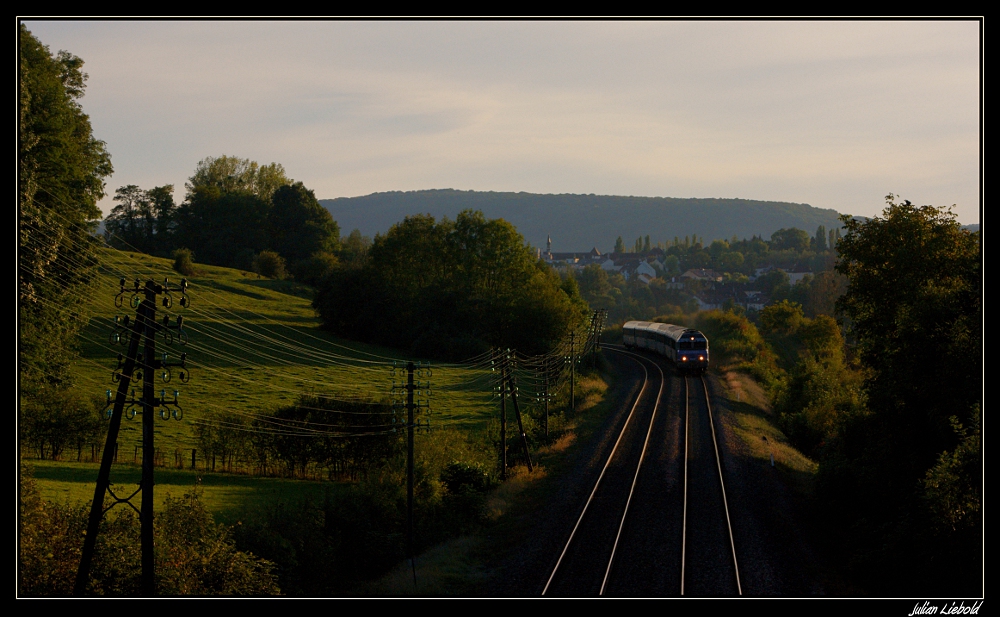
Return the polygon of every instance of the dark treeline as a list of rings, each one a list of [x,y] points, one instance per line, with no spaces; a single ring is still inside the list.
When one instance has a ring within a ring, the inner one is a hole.
[[[235,414],[224,414],[199,424],[196,428],[200,449],[213,470],[230,472],[241,468],[262,475],[275,475],[291,477],[314,477],[322,474],[329,478],[359,478],[396,459],[404,449],[402,419],[389,403],[358,400],[345,400],[304,394],[296,404],[279,408],[271,413],[252,417]]]
[[[327,328],[350,339],[382,344],[427,357],[464,360],[493,346],[515,348],[529,354],[546,351],[582,319],[587,309],[571,278],[566,284],[553,270],[535,257],[514,227],[502,219],[488,220],[479,212],[461,212],[454,221],[446,218],[438,222],[431,216],[410,216],[375,238],[369,249],[342,267],[335,269],[319,283],[314,304]]]
[[[105,238],[113,247],[169,257],[180,248],[190,251],[197,262],[257,271],[268,276],[283,277],[286,266],[294,273],[311,271],[313,261],[335,261],[339,240],[339,228],[328,212],[320,206],[312,191],[288,178],[281,164],[260,165],[253,161],[223,155],[202,159],[186,186],[187,194],[182,204],[175,204],[172,184],[146,190],[134,185],[120,187],[115,194],[116,205],[105,221]]]

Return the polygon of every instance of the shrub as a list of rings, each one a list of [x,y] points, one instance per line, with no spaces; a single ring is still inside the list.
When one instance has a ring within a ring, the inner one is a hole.
[[[163,595],[274,595],[280,593],[271,563],[236,549],[228,528],[215,523],[201,502],[199,492],[195,491],[180,498],[166,498],[164,509],[154,518],[155,572],[157,592]],[[71,596],[80,559],[89,510],[86,505],[73,506],[51,503],[41,499],[29,468],[22,461],[20,479],[20,507],[18,593],[27,596]],[[127,596],[140,594],[141,585],[141,555],[139,522],[133,510],[120,509],[109,513],[101,524],[91,568],[88,595]]]
[[[457,495],[471,493],[481,493],[490,489],[492,484],[489,474],[478,465],[461,462],[452,462],[443,469],[440,475],[441,482],[445,485],[449,493]]]
[[[194,257],[191,250],[184,248],[178,248],[171,253],[174,260],[173,269],[184,276],[194,276],[196,272],[194,265]]]
[[[277,279],[282,279],[286,277],[286,267],[285,260],[277,253],[273,251],[263,251],[254,258],[253,265],[254,271],[260,275],[268,278]]]

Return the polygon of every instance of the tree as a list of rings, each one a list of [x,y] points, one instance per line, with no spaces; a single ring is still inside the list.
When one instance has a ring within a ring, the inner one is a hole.
[[[269,247],[268,220],[269,202],[249,192],[236,192],[224,193],[216,186],[200,186],[195,188],[186,201],[177,211],[177,243],[185,245],[197,255],[199,262],[251,270],[254,255]]]
[[[117,204],[104,220],[104,236],[107,243],[119,249],[165,255],[170,247],[170,234],[173,229],[175,206],[173,199],[173,185],[166,185],[145,191],[136,185],[125,185],[116,190],[114,200]]]
[[[92,232],[101,213],[96,204],[104,195],[104,179],[112,173],[111,160],[103,142],[94,138],[89,120],[79,104],[87,78],[81,59],[63,50],[55,56],[21,24],[19,32],[19,173],[18,184],[19,218],[19,376],[23,394],[43,386],[67,386],[72,340],[85,321],[87,299],[82,289],[92,281],[96,265]]]
[[[771,237],[771,243],[770,248],[772,251],[787,250],[793,250],[797,252],[801,252],[810,249],[811,240],[807,232],[796,228],[783,228],[773,233]]]
[[[253,268],[259,275],[274,279],[283,279],[286,275],[285,261],[283,257],[274,251],[269,251],[265,250],[258,254],[254,259]]]
[[[198,163],[195,172],[186,185],[189,197],[198,187],[217,187],[222,194],[243,192],[251,194],[267,202],[277,189],[292,182],[286,175],[283,166],[277,163],[261,166],[256,161],[223,155],[218,157],[207,157]]]
[[[949,419],[956,409],[964,410],[960,420],[967,426],[971,419],[968,414],[981,397],[982,339],[980,253],[979,235],[962,229],[952,212],[930,206],[917,207],[907,201],[897,204],[890,194],[883,215],[864,221],[844,216],[846,234],[838,243],[839,260],[835,269],[849,279],[847,291],[836,304],[850,319],[851,333],[857,338],[859,358],[871,371],[866,383],[871,408],[892,418],[902,456],[913,471],[922,475],[941,451],[956,446]],[[950,395],[942,397],[942,383]]]
[[[312,190],[307,189],[300,181],[296,183],[279,187],[273,194],[271,199],[272,205],[268,215],[268,225],[270,233],[270,248],[277,252],[293,266],[318,252],[332,253],[336,251],[339,234],[339,227],[328,211],[319,204]]]
[[[117,204],[105,219],[105,239],[111,245],[120,249],[144,252],[148,251],[147,242],[147,236],[151,236],[153,231],[152,218],[152,212],[149,202],[148,193],[136,185],[129,185],[118,188],[113,199]]]
[[[925,593],[928,583],[949,580],[976,587],[981,579],[981,564],[974,556],[981,546],[981,511],[966,508],[981,501],[979,481],[951,477],[981,466],[981,455],[976,438],[982,401],[982,290],[980,234],[963,230],[952,212],[931,206],[918,207],[889,195],[882,216],[864,220],[843,217],[847,233],[836,243],[839,259],[835,269],[849,279],[847,289],[836,305],[849,319],[849,331],[857,341],[857,354],[865,370],[864,390],[869,411],[844,424],[836,458],[829,467],[827,484],[855,503],[866,503],[865,519],[857,521],[851,532],[864,531],[858,538],[859,552],[879,543],[887,548],[870,559],[872,572],[892,571]],[[933,531],[951,526],[950,519],[968,517],[961,527],[978,531],[966,536]],[[918,552],[933,547],[941,561],[940,567]],[[871,537],[872,530],[894,527],[893,536]],[[943,556],[960,549],[973,558],[949,559]]]
[[[446,218],[439,222],[429,215],[411,216],[391,227],[386,234],[376,237],[362,265],[339,268],[320,283],[314,304],[328,328],[350,337],[396,346],[409,346],[414,352],[458,359],[479,353],[490,346],[516,348],[529,354],[544,350],[582,318],[583,303],[570,287],[564,289],[558,275],[534,256],[514,227],[502,219],[488,220],[479,212],[463,211],[452,221]]]
[[[827,251],[827,239],[825,226],[819,225],[812,242],[812,247],[814,251],[818,252]]]
[[[625,248],[623,240],[621,236],[618,236],[615,245],[613,252],[617,254],[625,253]]]

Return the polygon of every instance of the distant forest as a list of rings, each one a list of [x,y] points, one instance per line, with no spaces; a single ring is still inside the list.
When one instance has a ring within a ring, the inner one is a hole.
[[[628,238],[650,235],[654,246],[693,234],[709,243],[716,239],[768,237],[781,228],[813,230],[822,225],[829,230],[843,225],[836,210],[815,208],[807,204],[736,199],[649,197],[464,191],[443,189],[405,192],[384,192],[358,197],[319,200],[344,230],[357,229],[366,236],[384,233],[395,223],[409,215],[429,214],[439,219],[445,216],[453,219],[463,210],[481,211],[489,219],[502,218],[514,225],[533,247],[545,249],[547,238],[552,237],[552,250],[558,252],[587,251],[595,247],[602,252],[610,252],[618,235]]]

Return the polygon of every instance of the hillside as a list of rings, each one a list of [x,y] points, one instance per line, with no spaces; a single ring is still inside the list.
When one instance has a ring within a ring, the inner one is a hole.
[[[639,236],[650,235],[652,243],[669,241],[694,234],[709,242],[714,239],[747,238],[757,234],[767,238],[777,229],[795,227],[813,234],[820,224],[830,229],[840,225],[837,212],[831,209],[819,209],[805,204],[734,199],[679,198],[465,191],[442,189],[405,192],[386,192],[357,197],[320,200],[338,223],[343,234],[356,229],[369,236],[384,232],[393,224],[412,214],[424,213],[452,218],[463,209],[481,210],[487,218],[503,218],[511,222],[532,246],[545,248],[548,235],[552,237],[554,251],[584,251],[596,247],[603,252],[611,251],[619,234],[629,248]]]
[[[184,414],[182,422],[157,420],[157,446],[165,452],[197,448],[196,427],[227,413],[251,419],[297,400],[303,394],[334,394],[345,397],[388,398],[393,379],[392,358],[407,359],[397,351],[344,340],[321,330],[311,303],[312,289],[289,281],[271,280],[235,269],[196,264],[198,273],[189,279],[190,308],[169,311],[174,317],[183,316],[189,344],[166,346],[162,337],[157,339],[157,353],[168,353],[175,362],[180,352],[186,352],[191,381],[181,384],[176,368],[169,384],[157,377],[155,389],[178,390]],[[105,390],[117,388],[110,380],[117,353],[125,353],[126,346],[108,344],[116,315],[135,315],[127,306],[131,293],[126,293],[123,308],[115,309],[115,297],[119,290],[119,277],[161,280],[168,276],[173,285],[180,279],[168,260],[142,254],[106,249],[100,253],[100,275],[90,295],[94,312],[79,336],[80,359],[72,368],[79,391],[105,398]],[[483,404],[491,395],[483,371],[474,367],[434,368],[435,396],[429,418],[438,426],[452,426],[462,429],[481,426],[488,417]],[[135,447],[142,443],[139,416],[123,423],[121,445],[131,460]]]

